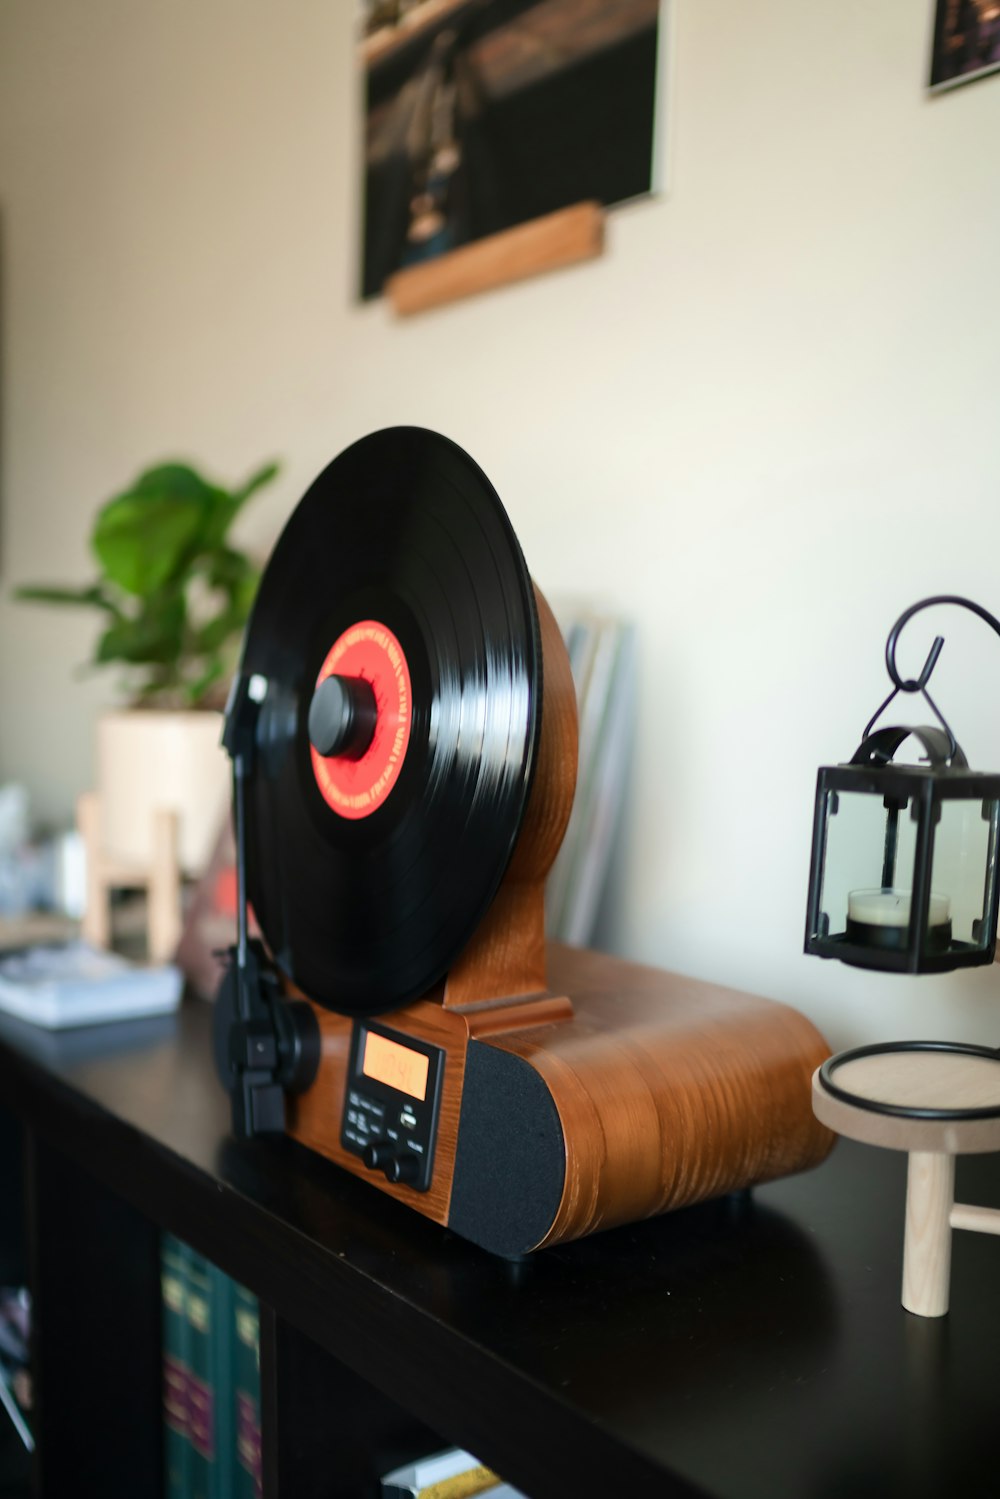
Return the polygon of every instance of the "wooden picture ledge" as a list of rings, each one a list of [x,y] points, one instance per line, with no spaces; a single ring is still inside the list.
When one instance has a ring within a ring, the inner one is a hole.
[[[397,316],[409,316],[496,287],[600,255],[604,246],[604,210],[597,202],[583,202],[528,222],[401,271],[389,278],[384,289]]]

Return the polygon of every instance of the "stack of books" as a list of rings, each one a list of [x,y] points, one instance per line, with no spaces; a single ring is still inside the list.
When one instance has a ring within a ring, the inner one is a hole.
[[[181,972],[171,965],[143,968],[118,955],[79,940],[48,945],[38,945],[0,953],[0,1010],[47,1029],[65,1029],[170,1013],[179,1005],[183,982]]]
[[[169,1234],[161,1239],[161,1276],[163,1331],[163,1402],[165,1433],[165,1499],[261,1499],[262,1487],[260,1422],[259,1313],[256,1299],[200,1255]]]

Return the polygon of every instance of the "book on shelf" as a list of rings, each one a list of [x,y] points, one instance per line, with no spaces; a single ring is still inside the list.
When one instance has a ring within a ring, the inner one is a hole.
[[[161,1303],[165,1490],[165,1499],[186,1499],[190,1482],[188,1403],[188,1382],[190,1375],[190,1356],[186,1302],[188,1247],[170,1234],[161,1237]]]
[[[508,1485],[494,1472],[480,1463],[476,1457],[464,1450],[451,1448],[397,1468],[382,1477],[380,1488],[381,1499],[479,1499],[527,1499],[522,1493]]]
[[[248,1499],[260,1499],[263,1489],[260,1416],[259,1329],[259,1310],[257,1299],[243,1287],[234,1283],[232,1300],[235,1399],[235,1444],[236,1460],[233,1494]]]
[[[169,1234],[161,1237],[161,1273],[163,1348],[164,1492],[168,1499],[260,1499],[263,1489],[260,1456],[259,1315],[256,1299],[205,1258]]]
[[[208,1264],[203,1256],[189,1249],[187,1260],[186,1312],[190,1353],[187,1392],[189,1457],[188,1499],[210,1499],[211,1471],[214,1423],[213,1399],[214,1393],[210,1383],[210,1303],[211,1289],[208,1276]]]
[[[174,966],[144,967],[80,940],[60,944],[36,946],[0,953],[0,1010],[46,1029],[72,1028],[140,1017],[163,1015],[176,1009],[181,997],[182,976]]]

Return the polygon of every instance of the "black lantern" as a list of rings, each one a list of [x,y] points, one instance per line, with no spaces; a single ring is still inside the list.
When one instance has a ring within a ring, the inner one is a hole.
[[[805,952],[866,968],[912,973],[940,972],[994,961],[998,904],[997,856],[1000,839],[1000,775],[973,771],[926,688],[944,642],[937,636],[918,680],[901,680],[895,665],[896,641],[907,620],[924,607],[950,602],[972,610],[1000,635],[1000,622],[977,604],[957,596],[936,596],[912,605],[895,623],[886,644],[886,664],[894,689],[870,722],[850,762],[818,771],[805,946]],[[872,728],[898,691],[922,693],[940,726]],[[923,746],[924,758],[920,765],[896,763],[893,757],[911,735]]]

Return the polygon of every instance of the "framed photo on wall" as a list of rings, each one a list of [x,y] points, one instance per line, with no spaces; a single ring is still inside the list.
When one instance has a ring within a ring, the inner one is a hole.
[[[950,88],[1000,70],[1000,0],[935,0],[935,10],[929,87],[934,91]]]
[[[608,206],[652,191],[660,0],[367,0],[365,28],[360,47],[365,89],[363,244],[360,295],[377,297],[394,274],[583,202]]]

